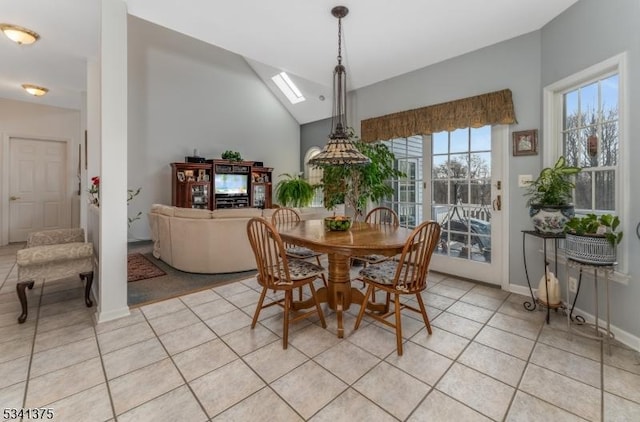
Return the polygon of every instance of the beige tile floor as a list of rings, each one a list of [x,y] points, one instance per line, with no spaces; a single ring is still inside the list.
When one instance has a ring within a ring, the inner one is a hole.
[[[18,325],[19,304],[15,294],[17,245],[0,248],[0,408],[53,408],[56,421],[335,421],[564,421],[601,421],[601,347],[597,341],[567,335],[564,317],[552,313],[551,325],[544,325],[544,313],[523,310],[524,297],[474,283],[432,273],[424,296],[434,329],[429,337],[418,315],[404,315],[405,354],[397,357],[394,332],[366,319],[357,332],[352,329],[359,306],[352,306],[346,317],[346,338],[336,338],[336,318],[325,308],[329,327],[323,330],[316,321],[304,321],[293,326],[288,350],[281,349],[282,314],[276,306],[262,313],[257,328],[250,330],[251,319],[260,291],[254,278],[133,309],[129,317],[94,326],[91,318],[96,309],[84,307],[80,282],[73,278],[36,286],[29,294],[30,314],[26,324]],[[604,354],[604,419],[608,421],[640,421],[640,367],[637,353],[615,345],[611,356]]]

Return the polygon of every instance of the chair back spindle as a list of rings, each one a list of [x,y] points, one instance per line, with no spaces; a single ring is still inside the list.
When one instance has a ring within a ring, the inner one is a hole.
[[[400,256],[398,265],[396,271],[394,288],[400,288],[409,292],[419,292],[425,288],[428,270],[431,258],[440,236],[440,225],[434,221],[428,221],[423,223],[415,229],[407,241]]]

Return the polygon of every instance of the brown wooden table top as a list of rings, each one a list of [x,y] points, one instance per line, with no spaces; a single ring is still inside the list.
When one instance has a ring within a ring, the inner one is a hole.
[[[346,231],[329,231],[325,229],[323,220],[306,220],[295,223],[278,224],[277,228],[283,241],[307,247],[316,251],[326,253],[333,253],[350,256],[355,255],[380,254],[391,256],[400,253],[412,231],[411,229],[382,224],[378,225],[362,222],[353,222],[352,227]]]

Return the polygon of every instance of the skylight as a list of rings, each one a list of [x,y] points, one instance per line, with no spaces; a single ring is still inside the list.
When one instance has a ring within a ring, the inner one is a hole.
[[[305,99],[300,91],[297,87],[285,72],[282,72],[272,77],[272,79],[274,82],[291,103],[295,104],[306,100]]]

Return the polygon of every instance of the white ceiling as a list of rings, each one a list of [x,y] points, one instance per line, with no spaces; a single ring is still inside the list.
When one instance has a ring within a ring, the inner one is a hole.
[[[130,14],[242,55],[271,89],[276,89],[269,78],[282,70],[287,71],[308,100],[292,106],[279,92],[275,92],[299,123],[304,123],[328,117],[331,112],[331,94],[332,72],[337,57],[337,19],[330,14],[331,8],[339,4],[349,7],[350,13],[343,21],[343,61],[347,68],[349,90],[356,89],[448,59],[540,28],[578,0],[402,0],[235,0],[231,1],[191,0],[126,0]],[[41,35],[41,39],[32,46],[19,46],[0,36],[0,97],[70,108],[80,108],[81,94],[86,88],[86,60],[95,58],[98,52],[100,0],[1,0],[0,21],[31,28]],[[20,88],[23,82],[49,87],[50,91],[45,97],[35,98],[28,95]]]

